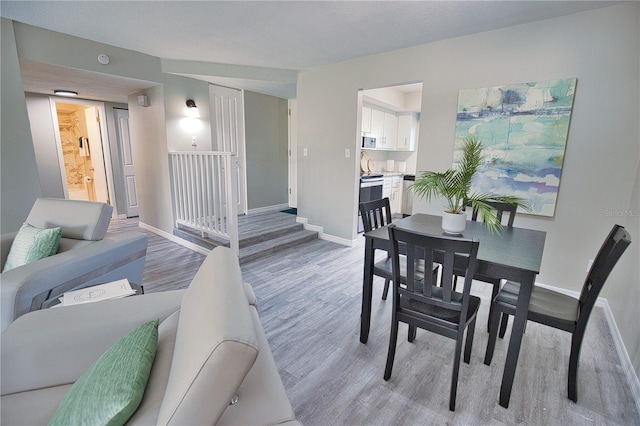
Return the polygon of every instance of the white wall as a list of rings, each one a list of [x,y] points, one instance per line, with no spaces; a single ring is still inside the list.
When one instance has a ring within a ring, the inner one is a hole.
[[[1,114],[0,145],[0,183],[1,187],[0,196],[0,228],[2,233],[17,231],[27,216],[36,198],[41,195],[34,149],[27,115],[26,102],[21,78],[13,25],[11,21],[2,18],[0,22],[1,36],[1,57],[2,71],[0,76],[2,92],[0,107]],[[19,186],[14,182],[20,182]]]
[[[50,100],[49,96],[36,94],[26,94],[27,107],[30,126],[38,169],[41,190],[43,196],[55,198],[65,198],[64,192],[63,179],[60,169],[60,162],[58,156],[57,140],[55,134],[56,130],[54,124]]]
[[[630,356],[631,361],[636,372],[640,378],[640,334],[638,324],[638,308],[640,304],[640,287],[639,283],[640,269],[640,243],[640,209],[640,162],[636,166],[635,184],[632,196],[627,209],[610,211],[617,223],[625,227],[630,234],[633,242],[628,248],[612,272],[604,289],[602,296],[607,299],[615,318],[619,330]]]
[[[247,187],[247,206],[249,210],[273,206],[286,205],[288,201],[288,107],[286,100],[271,96],[245,91],[244,96],[247,182],[251,183]]]
[[[165,82],[165,90],[164,97],[167,139],[169,151],[193,151],[192,142],[192,136],[196,136],[197,150],[202,151],[212,150],[211,137],[209,95],[209,83],[202,81],[176,76]],[[203,125],[201,129],[193,134],[182,127],[180,121],[187,116],[186,100],[193,99],[198,107],[200,118]]]
[[[444,170],[451,166],[458,90],[577,76],[578,82],[555,218],[519,214],[516,225],[547,231],[547,237],[539,282],[571,290],[579,290],[586,274],[587,261],[595,256],[602,241],[618,218],[605,213],[613,210],[638,209],[637,197],[632,196],[639,156],[640,136],[639,126],[640,4],[633,2],[548,20],[370,56],[301,72],[297,92],[299,121],[298,126],[299,153],[308,147],[309,157],[298,157],[299,215],[309,218],[309,224],[323,226],[324,232],[346,239],[356,238],[352,224],[357,202],[355,165],[343,156],[344,148],[356,148],[357,120],[357,89],[379,87],[414,81],[424,82],[417,165],[418,170]],[[618,283],[637,303],[640,290],[638,268],[633,268],[626,282]],[[635,337],[624,337],[628,349],[637,360],[639,353],[637,319],[631,332]],[[441,203],[416,201],[413,212],[440,213]],[[636,235],[630,253],[636,253],[640,235]],[[621,306],[613,313],[623,321]]]
[[[173,228],[173,214],[171,198],[169,168],[167,134],[165,122],[164,88],[161,84],[143,92],[148,96],[150,107],[138,106],[136,100],[138,94],[133,94],[129,98],[130,132],[136,171],[137,192],[139,205],[139,221],[166,232],[171,233]]]

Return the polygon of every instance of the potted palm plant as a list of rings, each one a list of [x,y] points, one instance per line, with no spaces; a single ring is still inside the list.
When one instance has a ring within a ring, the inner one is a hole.
[[[486,202],[499,202],[511,204],[529,211],[529,206],[524,199],[514,196],[501,196],[491,193],[470,193],[472,180],[474,175],[483,162],[482,151],[482,142],[477,136],[471,135],[465,138],[462,158],[456,169],[451,168],[443,172],[424,171],[420,174],[410,188],[419,197],[429,201],[435,197],[443,197],[448,201],[443,214],[443,230],[448,233],[458,234],[464,231],[467,218],[465,211],[467,205],[478,211],[479,215],[483,220],[488,229],[494,232],[502,232],[503,228],[494,211]]]

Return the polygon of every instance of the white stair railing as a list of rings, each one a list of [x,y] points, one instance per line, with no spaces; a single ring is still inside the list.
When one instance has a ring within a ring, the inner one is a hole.
[[[193,152],[169,152],[173,195],[174,211],[176,225],[182,225],[199,230],[204,238],[206,234],[228,240],[231,248],[238,254],[239,250],[237,211],[236,201],[237,195],[234,190],[233,179],[234,161],[235,153],[225,152],[203,151]]]

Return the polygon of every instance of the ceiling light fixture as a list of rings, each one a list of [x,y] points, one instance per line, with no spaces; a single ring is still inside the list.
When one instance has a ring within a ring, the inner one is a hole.
[[[72,97],[77,97],[78,95],[78,93],[74,91],[68,90],[54,90],[54,94],[61,96]]]

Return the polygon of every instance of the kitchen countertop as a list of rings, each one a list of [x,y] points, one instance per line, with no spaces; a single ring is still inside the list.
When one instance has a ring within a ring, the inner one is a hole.
[[[400,177],[404,176],[405,173],[397,172],[393,171],[389,172],[384,171],[386,172],[379,172],[384,175],[383,176],[387,177],[391,177],[396,176]]]

